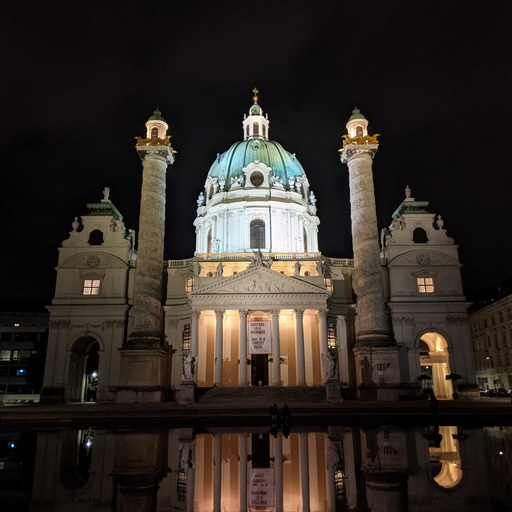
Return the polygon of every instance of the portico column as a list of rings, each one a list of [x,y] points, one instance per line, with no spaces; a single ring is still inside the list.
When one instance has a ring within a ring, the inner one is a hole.
[[[299,437],[300,465],[301,483],[302,493],[302,500],[303,512],[310,512],[310,508],[309,477],[309,466],[308,443],[308,433],[299,433]]]
[[[276,512],[283,512],[283,470],[282,447],[282,432],[278,432],[277,436],[274,440],[274,460],[275,478],[276,508]]]
[[[239,310],[239,357],[240,361],[239,366],[239,386],[248,386],[247,373],[247,318],[248,310]]]
[[[303,320],[304,310],[295,310],[296,326],[296,347],[297,369],[297,386],[306,386],[305,371],[304,339],[304,335]]]
[[[191,355],[195,358],[198,354],[198,326],[200,311],[192,311],[191,320]]]
[[[247,509],[247,462],[248,458],[247,453],[247,434],[243,433],[238,434],[239,452],[239,475],[240,497],[240,511],[245,512]]]
[[[273,359],[272,370],[272,386],[281,386],[280,356],[280,349],[279,326],[279,310],[271,310],[272,320],[272,355]]]
[[[216,433],[214,436],[214,477],[213,488],[214,486],[213,512],[221,512],[221,487],[222,465],[222,434]]]
[[[215,310],[216,320],[215,352],[214,380],[215,386],[223,386],[223,323],[224,311],[218,310],[216,312]]]
[[[329,353],[327,335],[327,310],[319,310],[317,318],[318,324],[318,330],[320,345],[321,354],[325,354],[327,356]],[[332,377],[325,374],[325,368],[323,374],[323,378],[324,382],[330,379]]]

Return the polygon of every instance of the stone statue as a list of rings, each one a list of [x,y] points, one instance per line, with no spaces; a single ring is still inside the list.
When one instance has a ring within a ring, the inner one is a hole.
[[[411,196],[411,192],[412,192],[410,187],[409,186],[408,184],[405,189],[405,196],[406,198],[410,198]]]
[[[271,180],[273,187],[281,189],[284,189],[283,183],[282,179],[276,176],[277,175],[272,175],[271,178]]]
[[[243,179],[242,175],[239,175],[239,176],[231,178],[231,186],[232,188],[237,187],[241,187],[242,185],[242,179]]]
[[[296,181],[295,184],[295,189],[297,193],[300,193],[301,191],[301,183],[298,181]]]
[[[125,228],[125,224],[124,223],[122,215],[120,218],[115,221],[114,231],[120,231],[124,232]]]
[[[256,250],[253,250],[252,262],[250,266],[264,266],[263,260],[263,256],[260,249]]]
[[[322,261],[318,261],[316,264],[316,268],[318,276],[323,276],[323,270]]]
[[[330,380],[335,378],[337,374],[337,359],[335,354],[329,352],[328,354],[321,354],[322,361],[322,365],[325,374],[326,380]]]
[[[315,196],[313,192],[314,191],[310,191],[309,200],[310,198],[310,203],[314,206],[315,206],[317,201]]]
[[[295,182],[294,178],[290,177],[288,180],[288,184],[289,184],[290,191],[293,191],[294,190],[294,186]]]
[[[274,262],[274,259],[271,257],[269,257],[269,259],[267,263],[267,267],[270,269],[272,266]]]
[[[399,217],[393,217],[392,222],[390,228],[393,230],[399,230],[400,228],[400,222],[398,218]]]
[[[297,261],[294,266],[294,277],[298,277],[300,276],[301,264]]]
[[[135,240],[136,234],[134,229],[128,229],[128,237],[130,241],[130,247],[132,251],[135,251]]]
[[[74,221],[72,223],[72,231],[77,232],[80,225],[78,218],[79,217],[74,217]]]
[[[223,271],[224,265],[220,261],[217,267],[216,272],[217,277],[223,277]]]
[[[219,184],[218,181],[215,181],[213,184],[213,194],[216,194],[217,193],[219,188]]]
[[[203,205],[204,201],[204,195],[203,191],[201,191],[198,197],[197,202],[198,207],[201,207]]]
[[[102,202],[110,202],[109,197],[110,191],[109,187],[105,187],[103,191],[104,198],[103,196]]]
[[[220,251],[220,240],[215,238],[215,239],[212,240],[212,252],[215,253],[219,253]]]
[[[193,375],[197,366],[198,356],[193,357],[190,353],[183,356],[183,380],[193,380]]]
[[[223,192],[225,187],[225,178],[223,177],[221,177],[219,181],[220,191]]]
[[[440,214],[438,214],[436,218],[436,224],[439,229],[443,229],[444,224],[444,220],[442,218]]]
[[[326,459],[326,463],[327,469],[332,469],[343,463],[343,452],[340,441],[336,441],[330,440],[329,447]]]
[[[198,261],[195,261],[193,269],[194,277],[199,277],[200,273],[202,269],[202,267]]]
[[[180,461],[179,466],[180,470],[184,470],[190,468],[191,466],[190,462],[190,458],[191,452],[189,443],[185,443],[181,445],[180,450]]]

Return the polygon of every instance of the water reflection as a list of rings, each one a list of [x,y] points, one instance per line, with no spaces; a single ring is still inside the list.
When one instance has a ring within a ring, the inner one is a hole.
[[[39,432],[34,456],[35,434],[1,434],[2,448],[0,455],[0,488],[3,510],[144,512],[163,511],[315,511],[370,510],[374,512],[440,510],[491,511],[508,509],[512,503],[511,475],[512,429],[496,427],[469,429],[453,426],[438,426],[402,429],[382,427],[369,428],[343,427],[294,428],[290,433],[272,428],[184,428],[169,430],[84,430]],[[31,467],[34,463],[32,494],[30,499]]]

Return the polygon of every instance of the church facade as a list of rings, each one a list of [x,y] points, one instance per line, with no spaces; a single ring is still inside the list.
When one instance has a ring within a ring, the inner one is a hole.
[[[244,397],[251,399],[268,392],[309,400],[341,401],[347,398],[398,400],[401,396],[420,397],[424,387],[431,387],[438,398],[448,399],[472,395],[475,384],[469,341],[467,306],[462,289],[457,247],[447,235],[442,217],[428,212],[428,202],[414,200],[408,187],[403,201],[393,214],[390,226],[378,233],[371,166],[378,147],[377,136],[368,136],[367,121],[357,108],[349,119],[341,159],[349,168],[354,259],[327,257],[319,250],[316,200],[312,187],[297,157],[269,138],[269,121],[254,94],[254,102],[243,121],[243,138],[214,160],[197,200],[195,255],[185,260],[164,260],[163,237],[165,222],[165,172],[175,160],[165,121],[158,110],[148,121],[146,138],[138,138],[136,149],[144,165],[137,250],[134,230],[127,229],[106,188],[102,200],[86,205],[90,213],[74,219],[70,234],[59,249],[55,296],[50,307],[50,332],[42,400],[138,402],[172,400],[188,403]]]

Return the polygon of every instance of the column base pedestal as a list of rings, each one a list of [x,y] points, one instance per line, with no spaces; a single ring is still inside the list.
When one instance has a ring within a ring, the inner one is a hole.
[[[182,405],[189,405],[195,403],[195,382],[192,380],[182,380],[181,383],[181,393],[179,398],[178,403]]]
[[[343,399],[341,395],[341,383],[338,381],[327,381],[325,384],[326,394],[326,398],[328,402],[342,403]]]

